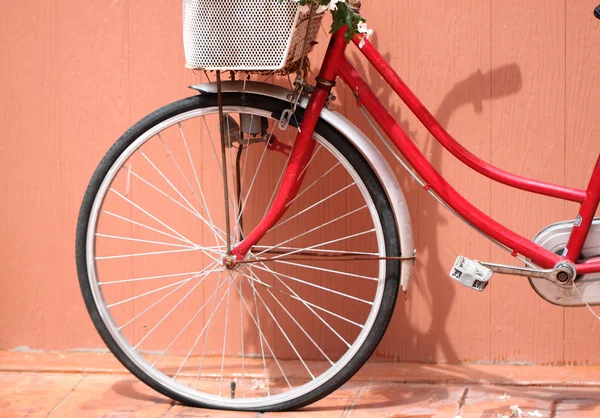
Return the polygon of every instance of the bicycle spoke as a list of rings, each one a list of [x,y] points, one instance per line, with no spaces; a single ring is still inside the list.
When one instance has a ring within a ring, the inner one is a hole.
[[[184,180],[191,192],[194,196],[198,202],[205,213],[208,213],[208,208],[204,207],[191,183],[181,168],[179,164],[173,154],[170,150],[166,143],[159,132],[157,135],[160,141],[167,152],[168,156],[174,164]],[[195,170],[192,166],[194,173]],[[187,143],[186,146],[187,149]]]
[[[224,143],[221,144],[222,148],[221,153],[222,157],[220,159],[217,153],[210,129],[206,120],[206,116],[202,116],[209,138],[215,159],[220,172],[223,179],[227,182],[226,157],[224,149]],[[224,193],[224,198],[226,202],[227,199],[232,200],[231,194],[229,189],[225,183],[223,183]],[[227,246],[228,253],[231,249],[229,244],[231,237],[227,237],[226,247]],[[226,214],[226,224],[229,225],[230,220]],[[223,131],[222,126],[220,126],[220,133],[224,132]],[[228,205],[225,210],[228,214]],[[225,141],[222,137],[220,142]],[[231,235],[231,231],[226,231]],[[221,121],[218,122],[221,124]]]
[[[215,236],[216,244],[219,245],[218,238],[221,238],[222,241],[224,239],[218,235],[215,230],[215,226],[210,224],[196,209],[183,195],[168,179],[162,172],[145,154],[142,150],[137,150],[152,166],[171,187],[184,201],[196,215],[200,219],[209,227]],[[197,197],[195,193],[193,194]]]
[[[170,343],[165,349],[161,355],[155,360],[152,366],[155,367],[156,365],[159,361],[168,351],[177,340],[185,331],[191,324],[198,315],[202,312],[205,305],[201,306],[203,307],[200,307],[188,322],[179,333]]]
[[[161,323],[163,323],[166,318],[170,316],[193,291],[201,284],[202,284],[208,275],[207,275],[192,287],[171,309],[142,339],[142,340],[133,348],[137,350],[140,345],[156,330]]]
[[[228,272],[229,279],[229,283],[227,291],[227,299],[225,315],[225,324],[223,334],[223,345],[221,367],[221,372],[219,390],[219,396],[223,395],[222,394],[222,390],[223,378],[225,359],[225,354],[227,343],[228,319],[229,315],[230,295],[231,286],[233,279],[231,275],[231,271]]]
[[[275,260],[275,262],[294,266],[326,272],[336,274],[352,277],[375,281],[377,282],[379,280],[378,278],[355,274],[342,271],[332,270],[314,266],[304,264],[285,261],[279,260]]]
[[[305,250],[311,250],[327,245],[354,238],[360,236],[368,234],[375,233],[376,231],[374,228],[369,230],[350,235],[340,238],[307,247],[306,246]],[[271,260],[278,259],[300,252],[300,250],[294,251],[289,253],[274,257],[271,258]]]
[[[291,276],[281,273],[276,273],[280,276],[306,285],[338,295],[343,297],[361,302],[369,305],[373,305],[373,303],[369,301],[352,296],[329,288],[322,286]],[[268,268],[264,268],[255,264],[254,267],[263,271],[269,272]]]
[[[159,244],[160,245],[177,247],[191,249],[199,249],[192,246],[186,245],[176,244],[157,241],[147,240],[118,236],[96,233],[95,235],[98,237],[108,238],[112,239],[130,241],[145,243]]]
[[[252,319],[258,329],[261,343],[261,348],[263,340],[275,362],[281,372],[283,377],[290,389],[293,389],[293,387],[289,381],[279,362],[277,358],[274,354],[268,341],[264,335],[261,329],[259,324],[257,324],[256,320],[253,315],[245,300],[242,299],[243,302],[251,319]],[[264,368],[265,372],[265,380],[267,387],[268,396],[270,396],[270,392],[267,375],[266,364],[264,355],[264,351],[262,351],[262,355]],[[240,292],[236,282],[236,286],[238,293]],[[258,306],[256,300],[255,301],[255,306]],[[257,312],[257,318],[258,316],[258,310]],[[254,296],[255,298],[255,294],[253,291]]]
[[[114,217],[144,228],[158,233],[180,241],[188,243],[192,245],[196,245],[190,241],[186,239],[185,240],[180,237],[174,236],[154,228],[149,226],[130,219],[102,209],[102,212]]]
[[[276,273],[267,266],[263,264],[267,271],[277,279],[279,283],[286,287],[294,296],[298,300],[302,302],[316,317],[348,347],[350,347],[350,345],[330,324],[311,308],[311,306],[316,306],[305,301],[288,285],[281,278],[278,273]],[[364,327],[354,322],[342,317],[322,308],[326,312],[359,326],[360,328]]]
[[[210,224],[214,226],[214,223],[210,214],[203,190],[201,186],[197,172],[185,137],[181,123],[178,123],[179,130],[189,159],[190,165],[192,169],[202,200],[203,207],[210,223]],[[215,229],[220,231],[220,234],[224,232],[220,230],[215,226]]]
[[[322,146],[321,144],[317,144],[317,148],[316,149],[313,153],[309,161],[302,171],[299,176],[299,178],[302,178],[305,173],[308,169],[312,162],[316,157],[320,150],[321,150]]]
[[[195,206],[190,203],[189,201],[182,193],[167,177],[146,154],[142,149],[138,149],[137,151],[154,169],[176,193],[189,207],[198,218],[202,216],[198,211]],[[171,157],[171,155],[167,148],[167,155]],[[158,135],[159,138],[163,144],[162,138]]]
[[[324,249],[315,249],[311,251],[309,255],[319,256],[319,254],[323,254],[324,257],[333,257],[343,255],[348,255],[357,256],[362,255],[375,256],[379,256],[379,253],[369,252],[351,251]],[[298,253],[305,252],[305,248],[291,247],[281,246],[278,251],[270,250],[269,249],[269,253],[281,254],[279,250],[287,250],[294,251],[298,250]],[[268,246],[264,246],[256,245],[252,248],[257,249],[268,249],[272,247]],[[289,253],[286,251],[285,256]]]
[[[123,199],[142,212],[168,229],[172,232],[179,236],[184,240],[191,243],[193,242],[184,236],[151,214],[150,213],[139,206],[126,197],[122,195],[114,189],[111,187],[109,190],[116,194]]]
[[[129,168],[124,167],[121,169],[127,169],[128,174],[138,179],[143,183],[147,185],[156,191],[169,199],[182,208],[190,213],[196,217],[198,216],[197,212],[184,205],[169,195],[161,189],[138,174]]]
[[[202,355],[200,362],[196,384],[196,390],[197,390],[200,377],[203,365],[205,355],[209,336],[210,330],[210,325],[212,322],[212,318],[216,311],[217,307],[215,307],[216,301],[216,297],[215,297],[212,304],[210,318],[211,318],[205,327],[207,331],[206,333]],[[219,288],[222,275],[221,273],[215,291],[215,295]],[[202,335],[204,328],[202,332],[197,339],[198,341]]]
[[[136,257],[154,255],[158,255],[174,253],[178,253],[194,251],[200,251],[200,248],[189,248],[185,249],[177,250],[159,251],[155,252],[137,253],[121,255],[107,256],[97,257],[94,259],[98,260],[119,259],[123,258]]]
[[[276,291],[282,294],[298,301],[310,307],[314,308],[329,314],[358,327],[362,329],[364,326],[360,324],[342,316],[313,303],[307,301],[299,297],[296,293],[292,294],[286,292],[280,289],[263,282],[254,275],[254,277],[249,276],[242,273],[247,279],[252,280],[256,283]],[[277,277],[277,273],[271,271],[269,272],[293,293],[293,290]],[[324,320],[320,316],[313,312],[323,323]],[[331,329],[335,332],[325,321],[324,323]],[[265,264],[264,266],[268,268]]]
[[[298,358],[313,380],[315,378],[313,374],[306,364],[302,357],[300,355],[296,348],[287,334],[267,305],[260,294],[254,286],[252,281],[249,281],[251,287],[252,287],[253,291],[258,297],[274,322]]]
[[[287,219],[271,228],[273,230],[300,216],[305,213],[318,206],[355,185],[354,182],[337,191],[324,198],[305,209]]]
[[[239,218],[243,215],[243,212],[246,207],[246,204],[256,180],[258,174],[262,165],[266,152],[268,148],[269,141],[268,139],[272,136],[276,126],[274,123],[273,126],[267,138],[262,154],[255,172],[245,197],[240,207],[240,212],[238,215],[238,219],[236,219],[236,223],[239,222]]]
[[[225,292],[214,310],[211,315],[211,316],[196,339],[183,361],[175,375],[173,376],[173,380],[175,380],[181,371],[197,344],[204,332],[210,325],[213,317],[216,312],[224,299],[227,292]],[[219,277],[218,285],[217,288],[211,297],[205,303],[202,307],[206,306],[211,299],[214,301],[219,290],[224,285],[226,281],[222,283],[221,282],[222,273]]]
[[[257,321],[256,325],[259,332],[259,339],[261,348],[261,352],[265,377],[265,381],[267,388],[268,395],[270,396],[270,389],[268,383],[268,376],[266,366],[266,362],[264,352],[262,336],[262,333],[260,325],[260,318],[258,310],[258,304],[256,294],[252,292],[255,309]]]
[[[289,206],[300,197],[314,186],[321,181],[330,173],[336,168],[342,164],[338,162],[337,164],[336,164],[312,183],[303,190],[296,195],[290,202],[288,202],[287,206]]]
[[[298,322],[295,318],[285,307],[279,300],[270,290],[271,289],[266,288],[266,290],[276,302],[288,315],[292,320],[317,349],[325,358],[332,366],[334,364],[330,359],[323,351],[321,348]],[[250,270],[250,274],[255,277],[255,274]],[[307,369],[313,378],[314,380],[314,375]],[[304,361],[300,358],[300,359],[304,365]]]
[[[242,382],[244,390],[243,393],[243,397],[246,398],[246,386],[245,365],[244,342],[244,323],[243,314],[242,303],[241,299],[243,298],[242,286],[240,284],[240,299],[239,303],[240,313],[241,343],[241,351],[242,359],[241,363],[242,375]]]
[[[141,181],[161,194],[166,197],[179,206],[190,213],[194,216],[204,221],[212,232],[216,234],[216,232],[223,233],[219,228],[215,226],[213,222],[209,218],[208,222],[203,219],[197,212],[198,211],[193,210],[179,202],[162,190],[142,177],[136,173],[130,170],[129,173]]]
[[[221,175],[223,175],[223,171],[214,143],[207,121],[205,116],[202,116],[209,138],[212,148],[214,156],[220,171]]]
[[[215,271],[211,270],[207,272],[204,271],[215,266],[215,263],[213,263],[206,267],[200,272],[189,278],[190,280],[185,281],[165,295],[148,307],[131,319],[117,329],[121,330],[129,324],[136,320],[163,300],[181,288],[187,283],[191,280],[200,277],[204,277]]]
[[[183,283],[187,283],[198,276],[194,276],[189,278],[152,290],[133,297],[128,298],[118,302],[107,305],[107,308],[111,308],[140,298],[160,291]]]
[[[354,214],[368,207],[365,205],[346,214],[327,222],[320,225],[300,234],[286,240],[276,245],[270,247],[256,254],[256,256],[262,255],[264,253],[274,249],[278,248],[283,245],[295,240],[301,237],[309,234],[322,228]],[[312,248],[316,248],[335,242],[354,237],[352,236],[348,236],[336,240],[321,244],[311,247]],[[300,251],[293,251],[285,255],[292,255]],[[373,230],[367,231],[368,232],[374,232],[374,228]],[[280,258],[280,256],[272,258]],[[305,248],[306,250],[311,248]]]
[[[202,274],[202,270],[197,272],[189,272],[172,274],[153,276],[139,278],[135,278],[123,280],[111,281],[106,282],[102,281],[98,281],[98,285],[103,285],[116,284],[150,280],[168,278],[182,276],[186,276],[198,274]]]

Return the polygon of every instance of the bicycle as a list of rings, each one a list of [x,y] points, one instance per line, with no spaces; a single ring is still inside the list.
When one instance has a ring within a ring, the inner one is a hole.
[[[527,277],[535,291],[549,302],[563,306],[600,305],[600,218],[594,218],[600,202],[600,155],[586,190],[560,186],[511,174],[484,162],[464,148],[445,131],[369,41],[355,35],[352,42],[429,131],[453,155],[478,173],[511,187],[581,204],[577,219],[547,226],[531,241],[501,225],[469,203],[433,168],[346,57],[345,26],[334,32],[314,87],[298,78],[293,90],[251,81],[221,81],[217,70],[217,82],[191,86],[198,94],[163,107],[135,124],[108,151],[92,178],[83,201],[77,228],[77,269],[84,300],[96,328],[110,350],[135,376],[156,390],[184,404],[220,409],[270,411],[300,408],[321,399],[349,380],[373,353],[388,326],[400,288],[406,292],[416,256],[407,205],[395,175],[370,138],[328,106],[337,78],[350,88],[359,107],[382,142],[422,188],[459,217],[527,267],[486,263],[459,256],[449,276],[474,290],[483,291],[494,273]],[[288,3],[292,24],[299,17],[293,3]],[[600,20],[600,5],[594,13]]]

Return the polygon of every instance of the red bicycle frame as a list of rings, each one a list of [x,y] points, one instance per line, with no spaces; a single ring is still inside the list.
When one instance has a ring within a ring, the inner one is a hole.
[[[539,267],[546,269],[554,268],[560,261],[567,261],[575,264],[577,273],[582,274],[600,272],[600,258],[579,262],[581,251],[600,202],[600,154],[594,168],[587,190],[571,188],[535,180],[512,174],[483,161],[459,144],[437,121],[373,46],[370,42],[354,36],[353,42],[384,79],[440,144],[468,167],[493,180],[526,191],[580,203],[580,210],[566,248],[562,256],[551,252],[505,227],[475,207],[457,192],[428,161],[392,115],[379,100],[363,78],[347,59],[345,53],[347,46],[344,36],[346,28],[342,28],[333,35],[319,74],[316,88],[308,103],[297,139],[284,175],[283,181],[271,207],[261,222],[232,252],[240,260],[284,214],[288,204],[296,195],[302,182],[302,174],[312,154],[315,143],[312,136],[322,109],[327,101],[332,87],[338,77],[351,89],[359,106],[363,106],[387,135],[425,183],[424,189],[430,190],[466,221],[492,239],[500,243],[512,251],[513,256],[520,254],[528,258]]]

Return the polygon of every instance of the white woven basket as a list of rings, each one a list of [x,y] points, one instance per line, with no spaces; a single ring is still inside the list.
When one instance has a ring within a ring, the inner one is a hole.
[[[305,39],[309,13],[300,11],[298,4],[290,0],[183,0],[183,31],[186,66],[193,69],[251,71],[275,71],[280,70],[300,60]],[[306,53],[310,51],[318,32],[323,14],[314,13],[310,29],[308,47]]]

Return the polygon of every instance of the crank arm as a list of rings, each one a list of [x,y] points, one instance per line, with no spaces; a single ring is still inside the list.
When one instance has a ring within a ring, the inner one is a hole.
[[[515,267],[511,266],[492,263],[484,262],[478,262],[485,267],[491,270],[495,273],[508,275],[512,275],[526,277],[531,277],[540,278],[552,281],[554,276],[555,270],[553,269],[539,269],[520,267]]]
[[[572,264],[563,262],[559,263],[554,269],[538,269],[521,267],[517,267],[498,264],[485,262],[478,262],[483,266],[493,271],[494,273],[544,279],[553,282],[565,283],[573,280],[576,276],[575,268]]]

